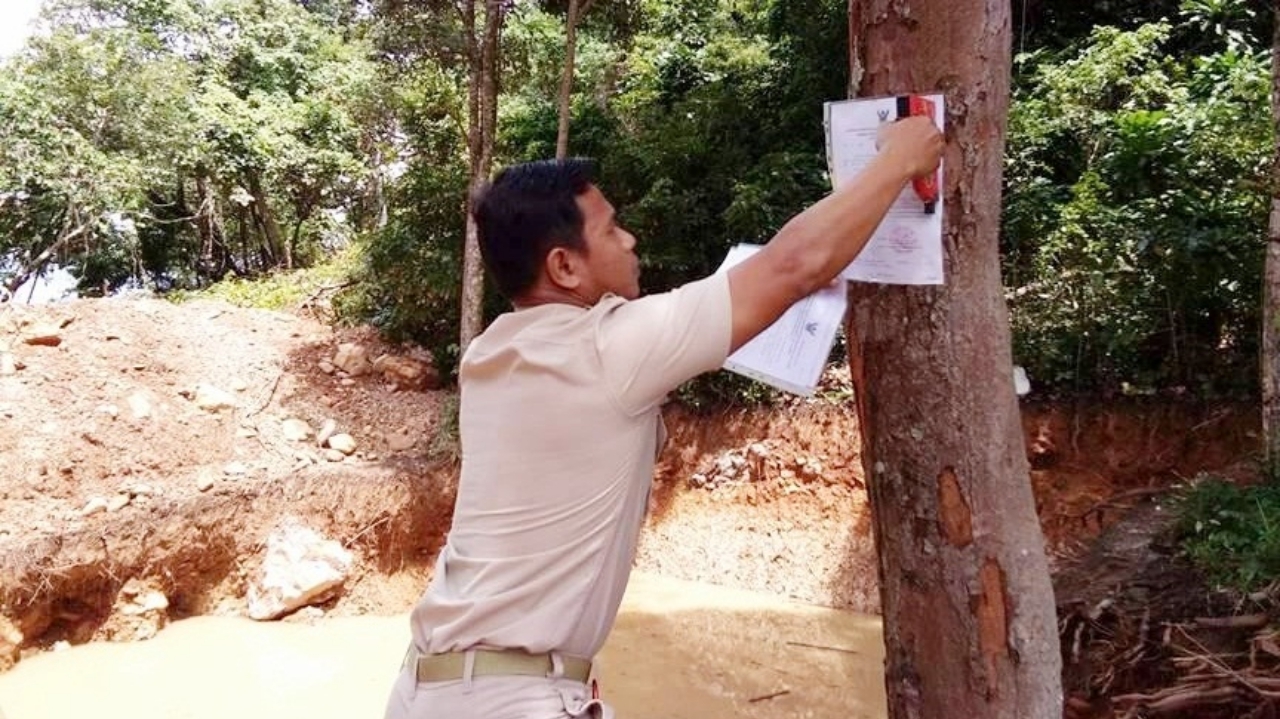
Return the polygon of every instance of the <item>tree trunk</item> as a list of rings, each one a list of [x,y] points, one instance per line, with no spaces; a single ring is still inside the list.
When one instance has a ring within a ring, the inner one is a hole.
[[[223,277],[228,269],[234,267],[227,244],[218,210],[217,196],[211,191],[207,170],[202,167],[197,169],[195,177],[197,199],[196,218],[197,231],[201,239],[201,248],[198,272],[202,279],[217,281]]]
[[[566,21],[566,55],[558,98],[558,124],[556,154],[556,159],[563,159],[567,157],[570,120],[571,116],[571,101],[576,59],[576,33],[580,15],[585,13],[590,4],[589,0],[580,7],[579,0],[569,0]]]
[[[379,232],[386,228],[389,217],[389,211],[386,193],[386,186],[384,174],[386,164],[383,151],[375,139],[371,139],[370,144],[374,146],[369,152],[370,171],[369,176],[370,180],[369,191],[366,204],[366,213],[373,219],[364,221],[364,229]]]
[[[236,205],[237,232],[240,248],[241,257],[247,274],[253,274],[252,256],[248,241],[248,233],[247,208],[241,205]]]
[[[879,553],[889,715],[892,719],[956,717],[991,719],[1057,719],[1062,716],[1061,667],[1053,597],[1042,536],[1035,510],[1013,382],[1008,316],[1001,289],[998,247],[1003,152],[1010,79],[1010,13],[1007,0],[961,3],[948,0],[853,0],[850,48],[858,51],[851,64],[864,96],[940,91],[946,93],[948,134],[944,237],[947,283],[937,288],[852,284],[847,332],[863,442],[863,463],[872,498],[873,525]]]
[[[266,245],[271,262],[285,269],[293,269],[292,253],[288,243],[284,240],[277,221],[270,205],[270,200],[262,188],[260,172],[256,170],[246,171],[246,178],[254,200],[252,206],[255,217],[266,238]]]
[[[1277,147],[1273,173],[1271,208],[1264,274],[1261,371],[1262,415],[1265,444],[1265,464],[1268,480],[1280,482],[1280,5],[1277,5],[1272,55],[1272,112],[1277,131]]]
[[[499,86],[501,29],[505,19],[503,0],[486,0],[483,39],[474,41],[476,25],[473,0],[466,0],[470,9],[463,18],[471,24],[468,45],[471,73],[471,85],[469,89],[469,114],[468,141],[471,176],[466,204],[466,229],[463,262],[463,282],[461,302],[460,350],[465,351],[472,339],[480,333],[483,323],[484,269],[478,241],[478,230],[471,212],[471,200],[475,193],[487,180],[491,170],[496,133],[498,90]]]
[[[497,107],[499,87],[501,30],[505,19],[504,0],[487,0],[485,26],[485,34],[482,56],[482,75],[483,81],[480,100],[481,110],[481,137],[479,171],[482,178],[486,180],[492,168],[493,153],[496,140],[497,120]]]
[[[472,198],[485,180],[480,168],[482,137],[480,95],[483,78],[481,55],[477,35],[475,0],[464,0],[463,11],[466,56],[468,65],[468,110],[467,138],[469,170],[468,192],[464,202],[465,226],[462,283],[460,298],[460,352],[464,352],[474,337],[479,334],[483,319],[483,265],[479,247],[478,231],[472,212]]]

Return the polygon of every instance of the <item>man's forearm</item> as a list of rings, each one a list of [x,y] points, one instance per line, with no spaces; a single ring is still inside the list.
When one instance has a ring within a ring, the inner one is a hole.
[[[885,141],[882,151],[851,181],[788,222],[762,250],[730,270],[729,280],[733,306],[732,349],[740,347],[778,318],[788,307],[831,282],[860,253],[914,173],[928,172],[937,166],[943,146],[942,137],[927,118],[910,118],[881,129],[881,139]]]
[[[799,299],[826,285],[858,256],[910,179],[901,169],[901,164],[883,154],[878,156],[854,179],[789,221],[760,254],[777,255],[768,259],[796,274],[793,279]]]

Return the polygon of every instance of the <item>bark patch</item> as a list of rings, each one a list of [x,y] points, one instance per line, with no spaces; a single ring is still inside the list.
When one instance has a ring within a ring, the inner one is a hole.
[[[940,527],[942,534],[953,547],[964,548],[973,542],[973,536],[971,510],[965,498],[953,467],[946,467],[940,474],[938,480]]]
[[[988,698],[994,698],[998,692],[1000,664],[1009,657],[1007,595],[1005,573],[997,560],[987,557],[979,574],[980,592],[977,602],[976,612],[979,646],[985,664]]]

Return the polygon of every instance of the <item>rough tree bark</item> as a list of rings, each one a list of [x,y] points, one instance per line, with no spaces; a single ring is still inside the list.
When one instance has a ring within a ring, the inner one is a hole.
[[[1010,80],[1010,11],[1008,0],[956,3],[949,0],[851,0],[851,71],[862,96],[941,91],[946,94],[948,134],[945,200],[946,285],[921,288],[852,284],[847,334],[863,439],[863,462],[872,497],[873,524],[879,553],[889,715],[892,719],[958,717],[990,719],[1056,719],[1062,715],[1061,664],[1053,598],[1042,535],[1036,516],[1012,376],[1009,326],[997,258],[1004,139]]]
[[[468,106],[468,144],[470,180],[466,206],[466,224],[463,259],[463,281],[461,297],[460,348],[465,351],[471,340],[481,332],[483,321],[484,268],[478,242],[478,232],[471,211],[471,201],[475,193],[487,180],[492,168],[493,151],[496,135],[497,101],[499,86],[501,33],[507,9],[504,0],[485,0],[483,36],[478,36],[476,0],[466,0],[463,6],[464,39],[469,71]]]
[[[558,97],[558,124],[556,154],[556,159],[563,159],[567,157],[571,109],[572,90],[576,60],[576,36],[579,20],[589,9],[594,0],[586,0],[580,4],[579,0],[569,0],[566,21],[566,51],[565,60]]]
[[[1262,353],[1260,358],[1263,426],[1265,442],[1265,463],[1268,477],[1273,481],[1280,481],[1280,139],[1278,139],[1273,174],[1271,208],[1265,263],[1262,316]],[[1276,24],[1273,40],[1272,59],[1272,111],[1278,138],[1280,138],[1280,3],[1275,8]]]

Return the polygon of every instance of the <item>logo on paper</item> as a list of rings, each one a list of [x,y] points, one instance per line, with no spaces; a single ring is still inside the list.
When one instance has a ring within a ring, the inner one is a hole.
[[[920,242],[915,231],[908,227],[901,226],[890,229],[885,239],[890,248],[897,254],[908,255],[914,252],[919,246]]]
[[[881,123],[887,122],[889,120],[891,112],[890,110],[879,110],[877,113]]]

